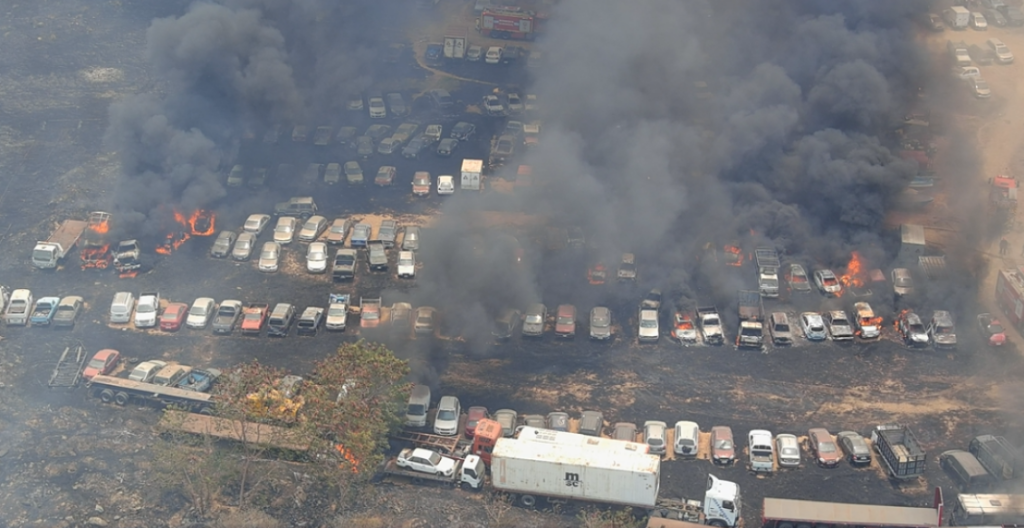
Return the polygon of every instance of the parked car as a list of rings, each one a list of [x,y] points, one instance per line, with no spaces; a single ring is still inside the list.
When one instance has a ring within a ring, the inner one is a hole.
[[[808,442],[809,448],[816,461],[819,466],[828,467],[836,467],[842,456],[837,446],[828,430],[823,428],[813,428],[808,431]]]
[[[729,426],[716,426],[711,428],[711,448],[712,462],[716,464],[725,465],[731,465],[735,460],[736,456],[733,432]]]
[[[454,177],[450,175],[440,175],[437,179],[437,195],[449,195],[454,194],[455,188]]]
[[[242,303],[237,300],[228,299],[221,302],[217,312],[213,319],[212,329],[214,334],[225,335],[231,334],[242,312]]]
[[[298,218],[285,216],[279,218],[273,233],[273,241],[279,244],[288,244],[292,242],[298,225]]]
[[[231,255],[234,260],[241,261],[245,261],[250,259],[256,241],[256,237],[255,233],[245,232],[239,235],[234,245]]]
[[[120,355],[117,350],[109,349],[102,349],[96,353],[85,367],[82,373],[82,377],[87,380],[91,380],[98,375],[108,375],[115,369],[120,359]]]
[[[842,284],[833,272],[828,269],[821,269],[814,272],[815,283],[821,292],[825,295],[831,297],[838,297],[842,292]]]
[[[404,230],[403,240],[401,250],[415,251],[419,250],[420,228],[416,226],[406,226]]]
[[[201,329],[206,327],[215,311],[215,302],[213,298],[205,297],[200,297],[195,300],[188,312],[186,322],[186,326],[190,328]]]
[[[1004,43],[999,38],[991,38],[986,41],[987,46],[994,54],[998,63],[1002,64],[1011,64],[1014,60],[1014,55]]]
[[[368,99],[368,107],[369,117],[372,119],[383,119],[387,117],[387,111],[383,97],[379,94],[372,94]]]
[[[459,144],[459,140],[452,138],[445,138],[440,141],[436,150],[437,155],[444,157],[450,157],[457,149]]]
[[[611,436],[612,439],[617,440],[631,442],[636,442],[637,428],[635,424],[628,422],[619,422],[614,424]]]
[[[352,248],[363,247],[365,248],[369,240],[371,234],[372,228],[369,224],[357,223],[353,228],[350,238],[350,244]]]
[[[676,311],[673,315],[673,326],[671,335],[674,339],[682,344],[692,344],[697,342],[698,338],[698,332],[692,316],[688,312],[680,311]]]
[[[235,232],[226,230],[220,232],[215,240],[210,252],[211,256],[215,258],[226,258],[231,252],[233,246],[238,236]]]
[[[516,329],[521,321],[521,312],[514,308],[505,308],[495,320],[494,327],[492,334],[497,340],[507,340],[512,338]]]
[[[148,360],[140,363],[134,368],[130,374],[128,379],[136,382],[149,383],[151,381],[158,371],[167,366],[166,362],[159,360]]]
[[[643,440],[648,446],[650,454],[663,455],[667,452],[667,424],[662,421],[649,420],[645,422],[643,428],[644,433]]]
[[[339,183],[341,179],[341,165],[338,163],[328,163],[324,173],[324,183],[331,185]]]
[[[547,418],[547,428],[554,431],[567,432],[569,429],[569,415],[564,412],[557,411],[548,413]]]
[[[989,84],[983,79],[979,77],[968,77],[965,81],[971,94],[975,97],[981,99],[987,99],[991,97],[992,93]]]
[[[547,316],[546,307],[542,304],[536,303],[529,306],[526,311],[522,329],[522,336],[538,337],[543,335]]]
[[[311,242],[308,247],[306,256],[307,266],[307,271],[311,273],[323,273],[327,270],[328,254],[327,244],[323,242]]]
[[[599,437],[603,431],[604,425],[603,414],[598,411],[586,410],[581,413],[581,418],[579,424],[579,433],[588,436]]]
[[[277,242],[269,241],[264,243],[258,259],[258,270],[262,272],[278,272],[281,247]]]
[[[476,128],[474,124],[462,121],[455,124],[450,134],[450,138],[456,139],[461,142],[465,142],[471,140],[475,135]]]
[[[982,336],[986,339],[986,343],[991,346],[1002,346],[1006,341],[1006,335],[1003,327],[999,320],[994,317],[989,313],[982,313],[977,316],[978,325]]]
[[[415,171],[412,182],[412,193],[416,196],[429,196],[431,189],[431,177],[429,172],[425,171]]]
[[[375,143],[373,139],[368,136],[358,136],[355,141],[356,152],[359,157],[363,159],[367,159],[373,155],[375,151]]]
[[[277,203],[274,210],[276,216],[292,216],[304,219],[309,218],[317,213],[317,207],[313,198],[309,196],[301,197],[293,197],[286,201]]]
[[[799,442],[796,436],[791,434],[778,434],[775,439],[779,465],[782,467],[799,467],[801,458]]]
[[[593,307],[590,313],[589,328],[589,334],[591,339],[600,340],[608,340],[612,338],[612,325],[611,312],[609,308],[601,306]]]
[[[995,9],[983,9],[981,12],[990,26],[1003,27],[1007,26],[1008,21],[1006,19],[1004,15]]]
[[[428,145],[428,141],[421,135],[412,139],[402,150],[402,156],[407,159],[416,159],[419,155]]]
[[[252,214],[247,219],[243,225],[243,231],[247,233],[251,233],[257,236],[260,235],[269,223],[271,216],[266,214]]]
[[[164,311],[161,315],[159,321],[159,329],[165,331],[178,331],[184,323],[189,309],[188,305],[184,303],[173,302],[168,304]]]
[[[436,329],[435,327],[436,323],[435,319],[436,313],[436,309],[428,306],[424,306],[416,309],[416,314],[414,322],[414,330],[417,335],[433,335]]]
[[[453,475],[457,467],[457,463],[454,459],[438,454],[440,453],[423,448],[408,448],[402,450],[396,459],[396,464],[400,467],[406,468],[413,471],[447,477]]]
[[[441,398],[439,402],[434,424],[434,433],[438,435],[447,436],[457,435],[458,431],[458,427],[461,414],[461,405],[457,397],[448,395]]]
[[[950,312],[943,310],[936,310],[934,313],[928,328],[929,338],[936,348],[955,348],[957,345],[957,338],[952,315]]]
[[[927,346],[930,342],[929,335],[927,329],[917,314],[911,311],[904,311],[899,316],[897,320],[897,328],[905,344],[912,346]]]
[[[824,322],[820,314],[813,312],[803,312],[800,317],[802,329],[806,338],[811,341],[823,341],[827,339],[827,334]]]
[[[793,263],[788,265],[787,270],[784,275],[785,280],[789,285],[791,292],[796,293],[803,293],[810,292],[812,288],[806,272],[802,265]]]
[[[516,428],[518,415],[517,415],[516,411],[509,409],[501,409],[494,412],[493,419],[500,424],[502,431],[504,437],[512,437]]]
[[[556,314],[555,329],[555,336],[566,338],[571,338],[575,336],[576,322],[576,310],[574,305],[564,304],[558,306]]]
[[[309,218],[302,226],[298,234],[298,239],[301,241],[310,242],[316,240],[323,232],[327,227],[327,220],[324,216],[316,215]]]
[[[403,96],[399,93],[388,93],[386,96],[386,101],[392,116],[397,117],[403,116],[407,114],[407,108]]]
[[[784,312],[774,312],[769,316],[768,327],[772,340],[773,344],[777,346],[787,346],[793,344],[793,336],[791,327],[788,319],[788,315]]]
[[[415,259],[415,252],[409,251],[399,251],[397,275],[400,278],[407,278],[411,279],[415,277],[416,262]]]
[[[677,421],[674,427],[675,439],[674,437],[673,449],[675,454],[684,457],[696,457],[698,452],[700,432],[698,424],[691,421]]]
[[[30,322],[32,326],[45,326],[51,324],[61,299],[54,296],[44,296],[36,301],[31,313]],[[126,308],[127,314],[121,315],[120,319],[125,319],[130,316],[131,306]],[[115,321],[114,312],[112,302],[111,322],[128,322],[125,320]],[[4,299],[0,298],[0,304],[3,304]],[[120,313],[124,313],[125,309],[123,307]],[[115,295],[115,304],[118,299]],[[132,293],[127,292],[129,296]]]
[[[52,324],[56,327],[66,326],[73,327],[78,314],[84,303],[83,298],[79,296],[66,296],[60,300],[52,317]]]
[[[502,47],[498,46],[490,46],[485,55],[485,62],[488,64],[498,64],[501,60],[503,52]]]
[[[505,114],[505,110],[504,107],[497,96],[493,95],[488,95],[484,97],[483,102],[484,109],[487,114],[491,116],[501,116]]]
[[[842,431],[837,434],[837,438],[848,460],[851,465],[863,465],[870,464],[871,460],[871,451],[864,437],[855,432],[849,431]]]
[[[988,25],[987,21],[984,16],[981,12],[970,12],[970,24],[972,28],[976,30],[983,31],[988,29]]]
[[[343,218],[335,218],[326,231],[325,241],[329,244],[334,245],[343,245],[349,229],[349,223],[347,219]]]
[[[854,333],[853,328],[845,312],[840,310],[826,312],[825,318],[828,324],[828,329],[833,341],[852,341],[854,337]]]
[[[481,46],[477,45],[471,45],[467,50],[465,57],[467,61],[475,62],[480,61],[483,55],[483,51]]]
[[[857,333],[863,339],[875,339],[880,337],[881,333],[882,318],[876,316],[874,310],[867,302],[861,301],[854,303],[854,311],[856,318]]]
[[[467,411],[467,416],[464,429],[465,436],[471,438],[475,436],[476,427],[480,420],[489,418],[488,408],[481,406],[472,406]]]
[[[392,186],[397,171],[394,166],[380,166],[374,180],[375,185],[382,186]]]
[[[508,93],[506,96],[508,109],[511,114],[516,115],[522,113],[524,109],[524,107],[521,97],[516,93]]]
[[[363,170],[357,161],[349,161],[344,164],[343,172],[344,171],[347,181],[351,184],[362,184],[364,181]]]
[[[639,311],[638,322],[638,340],[641,342],[654,342],[658,340],[660,335],[658,316],[658,310],[644,308]]]
[[[398,226],[396,220],[382,220],[379,228],[378,229],[378,234],[376,240],[381,242],[385,248],[390,249],[394,247],[395,242],[397,235]]]

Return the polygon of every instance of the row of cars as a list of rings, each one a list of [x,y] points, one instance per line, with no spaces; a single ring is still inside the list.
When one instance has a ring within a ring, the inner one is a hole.
[[[44,296],[36,299],[30,289],[17,289],[9,293],[6,287],[0,285],[0,313],[5,324],[9,326],[40,326],[73,327],[78,316],[84,305],[83,297],[73,295],[64,297],[50,296]]]
[[[632,442],[639,441],[647,444],[652,454],[665,455],[670,449],[674,455],[685,458],[697,458],[701,443],[701,431],[697,423],[690,421],[677,421],[672,429],[673,436],[669,439],[669,425],[662,421],[648,420],[640,430],[632,422],[619,422],[607,427],[602,412],[589,410],[580,413],[576,433],[597,437],[605,435],[613,439]],[[557,411],[546,415],[530,414],[521,416],[513,409],[500,409],[492,413],[484,406],[473,406],[466,409],[464,427],[460,431],[459,426],[464,411],[457,396],[447,395],[439,399],[432,430],[434,434],[442,436],[464,435],[470,438],[474,436],[477,424],[484,419],[492,419],[501,425],[503,437],[513,437],[522,426],[557,431],[569,431],[573,420],[568,413]],[[807,435],[807,449],[812,460],[822,467],[836,467],[844,457],[853,465],[865,465],[871,463],[871,451],[865,438],[854,431],[843,431],[834,436],[825,428],[811,428]],[[777,461],[779,467],[798,467],[801,462],[800,442],[796,435],[788,434],[773,435],[768,430],[756,429],[748,433],[749,456],[752,470],[760,472],[772,472]],[[717,465],[733,465],[737,460],[739,450],[730,426],[718,425],[710,429],[710,460]],[[430,401],[430,388],[422,385],[415,385],[411,393],[406,416],[406,426],[420,429],[427,426]]]
[[[947,41],[947,49],[953,64],[953,73],[954,77],[967,84],[970,92],[974,97],[981,99],[987,99],[991,97],[991,90],[988,84],[983,78],[979,68],[972,65],[972,61],[980,65],[989,65],[993,63],[1010,64],[1014,61],[1014,56],[1007,45],[997,38],[991,38],[986,41],[984,48],[975,44],[969,45],[962,41]]]

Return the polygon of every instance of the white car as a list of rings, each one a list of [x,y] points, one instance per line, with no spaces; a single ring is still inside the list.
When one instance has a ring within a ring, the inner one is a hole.
[[[815,271],[814,276],[815,283],[821,292],[827,296],[840,296],[842,289],[842,284],[833,272],[828,269],[823,269]]]
[[[329,304],[325,320],[325,329],[332,331],[344,331],[347,325],[348,307],[340,298]]]
[[[253,214],[248,217],[243,226],[243,231],[257,235],[261,234],[262,232],[269,223],[271,216],[267,214]]]
[[[134,324],[137,328],[150,328],[156,326],[158,317],[160,298],[158,293],[145,293],[140,295],[135,311]]]
[[[458,427],[461,413],[461,406],[457,397],[453,396],[443,396],[439,403],[434,425],[434,433],[438,435],[447,436],[457,435],[458,431]]]
[[[796,436],[791,434],[780,434],[775,437],[776,450],[778,457],[778,462],[780,466],[787,467],[797,467],[800,465],[801,457],[799,442]]]
[[[368,102],[369,117],[372,119],[382,119],[387,117],[386,107],[382,96],[376,94],[369,97]]]
[[[483,53],[482,47],[478,45],[472,45],[467,49],[466,56],[466,60],[470,61],[475,62],[479,61],[482,57]]]
[[[988,47],[995,53],[997,61],[1001,64],[1009,64],[1014,61],[1014,57],[1012,53],[1009,49],[1000,39],[992,38],[987,41]]]
[[[493,95],[486,95],[483,100],[484,108],[487,114],[493,116],[499,116],[504,114],[504,107],[497,96]]]
[[[800,316],[801,327],[807,339],[813,341],[823,341],[827,339],[827,333],[823,318],[820,314],[813,312],[803,312]]]
[[[976,30],[982,31],[987,30],[988,26],[987,21],[982,13],[978,12],[970,12],[970,25]]]
[[[205,328],[215,310],[215,302],[213,298],[206,297],[202,297],[195,300],[188,313],[186,320],[186,326],[190,328],[200,329]]]
[[[442,175],[438,176],[437,183],[437,195],[449,195],[453,194],[455,189],[454,182],[454,177],[450,175]]]
[[[503,52],[502,48],[499,46],[493,46],[489,47],[485,55],[485,63],[490,64],[498,64],[502,58]]]
[[[159,360],[150,360],[138,364],[132,371],[129,376],[129,380],[146,383],[149,383],[159,370],[167,366],[166,362]]]
[[[399,278],[415,278],[415,266],[416,268],[415,253],[412,251],[400,251],[398,259],[398,269],[397,274]]]
[[[279,244],[288,244],[292,242],[298,225],[298,219],[294,217],[280,217],[274,229],[273,236],[273,241]]]
[[[953,67],[953,73],[955,77],[961,80],[965,80],[971,77],[981,77],[981,73],[978,67],[972,66],[965,67]]]
[[[311,273],[321,273],[325,272],[327,268],[328,252],[326,243],[322,242],[313,242],[309,244],[306,257],[307,261],[307,270]]]
[[[649,309],[642,309],[639,314],[639,320],[638,339],[642,342],[653,342],[658,340],[659,336],[659,331],[658,314],[657,310]]]
[[[277,242],[269,241],[264,243],[263,247],[260,254],[258,262],[258,269],[262,272],[278,272],[280,255],[280,246]]]
[[[398,466],[419,472],[443,476],[452,476],[456,468],[456,464],[455,460],[441,455],[436,452],[421,448],[408,448],[401,451],[396,460]]]

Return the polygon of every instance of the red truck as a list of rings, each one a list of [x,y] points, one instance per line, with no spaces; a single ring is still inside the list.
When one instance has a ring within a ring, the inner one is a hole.
[[[266,322],[269,310],[269,304],[265,303],[251,303],[242,311],[241,330],[242,334],[259,334]]]
[[[512,7],[496,7],[483,10],[477,21],[477,28],[481,35],[495,38],[525,40],[533,40],[545,17],[528,10]]]
[[[995,289],[997,303],[1006,316],[1005,322],[1018,329],[1024,329],[1024,270],[1019,267],[1008,269],[1003,269],[998,272]]]

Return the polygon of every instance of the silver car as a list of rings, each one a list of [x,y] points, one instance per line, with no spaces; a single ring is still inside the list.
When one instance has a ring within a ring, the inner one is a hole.
[[[327,268],[328,252],[326,243],[322,242],[313,242],[309,244],[306,257],[307,261],[307,270],[311,273],[321,273],[325,272]]]
[[[643,426],[644,434],[644,441],[649,447],[650,454],[662,455],[666,453],[667,447],[667,441],[666,436],[667,424],[662,421],[646,421]]]
[[[590,315],[590,338],[597,340],[608,340],[612,338],[611,321],[611,313],[610,308],[599,306],[592,308]]]
[[[775,439],[779,465],[783,467],[797,467],[800,465],[801,457],[799,442],[796,436],[791,434],[778,434]]]
[[[547,314],[546,307],[542,304],[536,303],[529,306],[526,312],[521,332],[523,336],[532,336],[534,337],[543,336]]]
[[[239,235],[233,247],[231,255],[234,260],[241,261],[249,260],[253,251],[256,239],[256,234],[249,232],[244,232]]]
[[[495,412],[492,418],[501,425],[502,431],[504,437],[512,437],[517,424],[518,415],[516,411],[509,409],[502,409]]]
[[[264,243],[258,261],[258,269],[262,272],[275,272],[279,270],[280,246],[277,242],[269,241]]]
[[[404,235],[402,245],[402,250],[415,251],[419,250],[420,228],[416,226],[409,226],[404,228]]]
[[[303,225],[298,234],[298,239],[301,241],[312,241],[317,239],[327,226],[327,218],[317,215],[309,218]]]
[[[393,220],[382,220],[382,221],[378,230],[378,235],[376,239],[382,243],[384,247],[389,249],[394,247],[395,240],[397,235],[397,222]]]
[[[231,252],[232,247],[238,235],[235,232],[226,230],[219,233],[211,249],[211,256],[217,258],[226,258]]]
[[[294,237],[296,229],[298,225],[298,219],[294,217],[280,217],[275,227],[273,234],[273,241],[280,244],[287,244],[291,243]]]
[[[892,270],[891,274],[894,292],[896,297],[904,297],[910,295],[914,292],[914,284],[912,278],[908,269],[904,268],[897,268]]]
[[[829,331],[834,341],[851,341],[854,337],[854,330],[845,312],[841,310],[831,311],[826,313],[826,317]]]
[[[823,318],[820,314],[813,312],[805,312],[800,315],[801,326],[806,338],[812,341],[823,341],[827,339],[827,333]]]
[[[258,236],[269,223],[271,217],[267,214],[253,214],[248,217],[243,226],[243,231],[247,233],[252,233]]]

